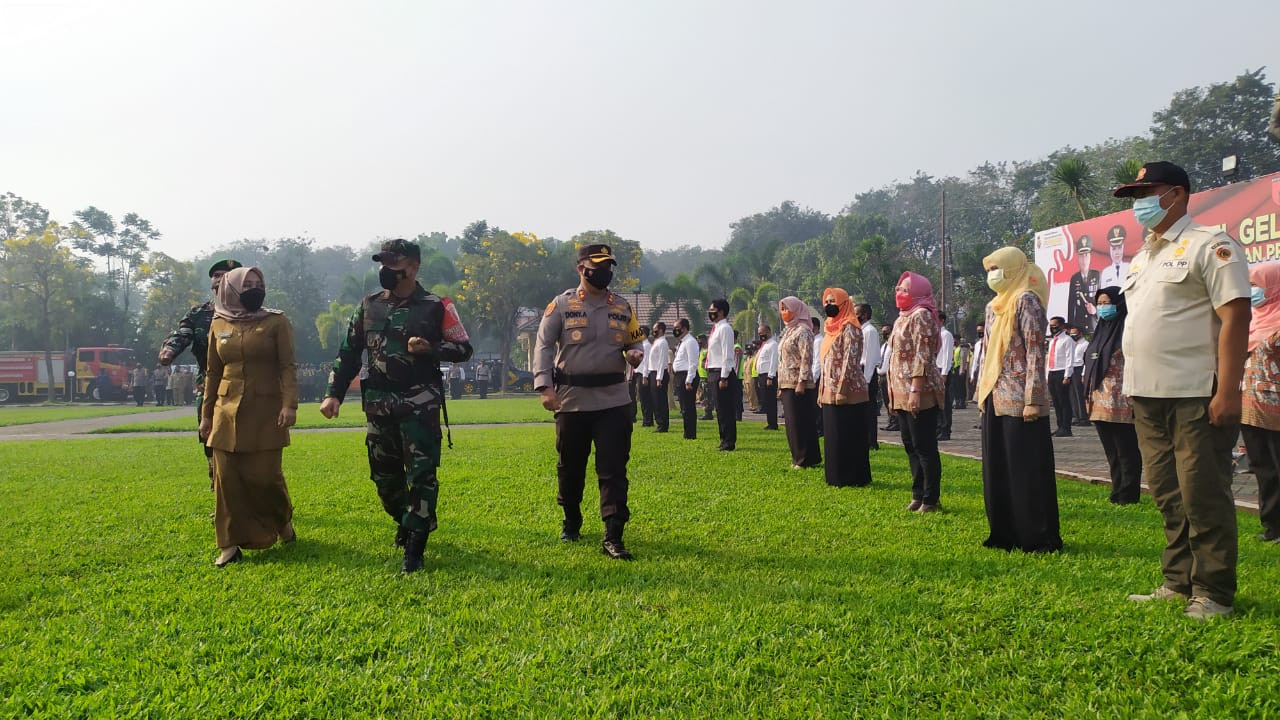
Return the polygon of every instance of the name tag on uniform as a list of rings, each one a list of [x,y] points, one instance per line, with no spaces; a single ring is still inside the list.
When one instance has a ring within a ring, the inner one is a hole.
[[[229,338],[233,336],[233,332],[227,332],[223,333],[217,333],[217,337],[221,339],[225,339]]]

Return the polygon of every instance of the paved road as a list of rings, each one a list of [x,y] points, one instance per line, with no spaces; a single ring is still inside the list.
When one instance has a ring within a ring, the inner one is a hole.
[[[171,411],[159,411],[142,416],[127,415],[70,420],[19,426],[0,427],[0,441],[35,440],[58,440],[82,438],[95,429],[148,420],[193,417],[192,408],[179,408]],[[1073,437],[1053,439],[1057,472],[1064,477],[1097,484],[1110,484],[1109,470],[1100,442],[1093,427],[1075,427]],[[968,409],[954,411],[951,441],[940,442],[940,450],[947,454],[981,460],[980,434],[977,428],[978,413],[972,404]],[[1256,514],[1258,501],[1256,483],[1252,475],[1243,473],[1234,477],[1233,489],[1238,507]],[[301,433],[348,432],[359,429],[346,427],[294,430]],[[881,443],[901,444],[898,432],[888,432],[881,429],[879,434]],[[119,433],[112,437],[172,437],[175,433]],[[762,416],[748,412],[743,420],[747,423],[762,422]],[[494,425],[464,425],[453,429],[487,427]],[[883,414],[879,419],[879,426],[883,426],[887,419]]]

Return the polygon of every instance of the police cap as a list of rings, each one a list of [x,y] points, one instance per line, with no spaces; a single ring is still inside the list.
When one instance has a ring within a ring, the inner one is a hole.
[[[607,262],[616,264],[617,262],[613,255],[610,246],[603,244],[592,244],[583,246],[578,249],[578,262],[589,261],[597,264],[601,264]]]
[[[1118,186],[1113,192],[1113,197],[1130,197],[1143,188],[1161,185],[1181,186],[1190,194],[1191,186],[1187,173],[1181,167],[1163,160],[1144,164],[1138,173],[1134,182]]]

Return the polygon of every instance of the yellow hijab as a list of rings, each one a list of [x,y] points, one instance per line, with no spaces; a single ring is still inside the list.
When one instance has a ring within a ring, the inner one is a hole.
[[[1028,291],[1035,293],[1042,303],[1047,303],[1047,285],[1044,273],[1038,266],[1031,264],[1023,251],[1015,247],[1006,246],[983,258],[983,268],[1000,268],[1004,274],[1004,283],[988,305],[993,317],[987,325],[983,351],[984,359],[979,378],[977,401],[980,409],[998,381],[1006,352],[1017,328],[1016,310],[1019,298]]]

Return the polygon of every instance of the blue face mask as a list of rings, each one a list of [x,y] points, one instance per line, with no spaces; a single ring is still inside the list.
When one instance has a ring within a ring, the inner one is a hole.
[[[1167,217],[1168,210],[1160,207],[1160,199],[1172,189],[1159,196],[1151,196],[1135,199],[1133,206],[1133,213],[1136,219],[1144,228],[1151,229],[1160,224]]]
[[[1266,300],[1265,290],[1261,287],[1253,286],[1251,289],[1251,307],[1260,307]]]
[[[1116,305],[1097,305],[1097,314],[1101,320],[1110,320],[1115,318],[1118,312]]]

